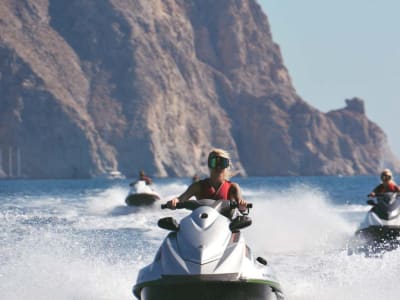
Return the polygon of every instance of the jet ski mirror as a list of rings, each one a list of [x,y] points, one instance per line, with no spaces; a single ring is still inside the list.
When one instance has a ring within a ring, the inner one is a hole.
[[[250,208],[253,208],[253,204],[251,203],[247,203],[246,208],[248,209],[244,211],[241,211],[241,214],[244,215],[248,215],[250,212]],[[230,202],[230,208],[233,209],[239,208],[239,206],[237,202],[232,200]]]
[[[250,212],[250,208],[253,208],[253,204],[252,203],[248,203],[246,207],[247,207],[247,211],[241,213],[244,215],[248,215]]]
[[[252,223],[252,221],[250,217],[246,216],[239,216],[232,220],[229,226],[230,230],[233,232],[237,232],[241,229],[245,228],[251,225]]]
[[[158,225],[160,228],[172,231],[178,231],[179,229],[179,225],[177,221],[174,218],[170,217],[167,217],[159,219],[158,224]]]

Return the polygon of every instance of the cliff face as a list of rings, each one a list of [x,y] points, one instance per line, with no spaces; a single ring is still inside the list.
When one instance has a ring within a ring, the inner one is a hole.
[[[362,99],[349,99],[345,108],[324,114],[307,104],[296,94],[277,45],[273,42],[267,18],[255,0],[236,1],[230,0],[84,0],[4,0],[0,5],[0,145],[1,154],[0,176],[20,174],[31,178],[78,178],[95,176],[109,170],[118,169],[132,177],[141,169],[158,176],[186,176],[201,172],[206,173],[206,157],[211,147],[222,147],[231,152],[236,170],[242,174],[257,175],[366,174],[379,172],[384,157],[390,156],[385,134],[365,116]]]

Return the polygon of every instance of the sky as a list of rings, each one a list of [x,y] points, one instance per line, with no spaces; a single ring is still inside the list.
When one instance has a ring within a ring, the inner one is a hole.
[[[347,99],[358,97],[364,100],[367,117],[381,127],[387,135],[392,150],[400,159],[400,16],[400,0],[337,0],[333,1],[321,0],[258,0],[269,20],[274,41],[280,46],[285,65],[289,71],[296,91],[309,104],[323,112],[343,108]]]

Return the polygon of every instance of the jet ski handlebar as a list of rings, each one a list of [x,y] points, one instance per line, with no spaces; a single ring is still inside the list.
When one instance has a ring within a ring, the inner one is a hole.
[[[182,202],[178,202],[176,205],[176,209],[186,209],[193,210],[201,206],[216,206],[217,203],[221,203],[225,207],[229,205],[229,209],[234,209],[239,207],[238,203],[236,201],[230,200],[228,201],[224,200],[202,199],[200,200],[191,200]],[[160,209],[165,209],[170,208],[167,204],[162,204]],[[253,207],[253,203],[247,203],[246,208],[249,209]]]
[[[189,205],[189,201],[184,201],[186,202],[179,202],[177,203],[175,208],[178,209],[183,209],[185,208],[190,209],[193,205],[194,204]],[[170,205],[167,204],[161,204],[161,209],[174,209],[168,206]]]

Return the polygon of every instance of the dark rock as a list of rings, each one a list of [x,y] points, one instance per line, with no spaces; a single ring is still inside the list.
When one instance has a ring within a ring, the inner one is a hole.
[[[365,102],[361,99],[356,97],[354,98],[345,100],[346,104],[346,109],[363,114],[365,114],[364,103]]]

